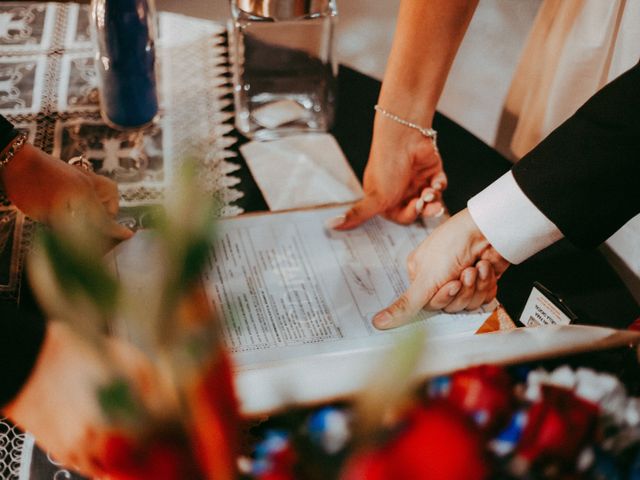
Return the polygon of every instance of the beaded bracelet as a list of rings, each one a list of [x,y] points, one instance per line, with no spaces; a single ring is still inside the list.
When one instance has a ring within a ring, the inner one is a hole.
[[[3,169],[14,157],[17,152],[23,147],[27,140],[28,136],[25,132],[21,132],[14,138],[8,147],[4,154],[0,155],[0,169]]]
[[[431,139],[433,143],[435,149],[438,150],[437,145],[437,131],[431,128],[421,126],[412,122],[405,120],[398,116],[384,109],[377,104],[373,107],[375,111],[392,120],[400,124],[416,130],[420,132],[424,136]]]

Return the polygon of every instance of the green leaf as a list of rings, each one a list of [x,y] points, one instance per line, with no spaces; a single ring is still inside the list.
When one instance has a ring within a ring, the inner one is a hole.
[[[114,311],[118,294],[118,284],[116,280],[106,269],[98,255],[93,256],[68,240],[50,230],[43,230],[39,236],[39,241],[47,255],[54,273],[62,290],[66,293],[70,300],[82,295],[88,298],[97,308],[105,318],[109,318]]]
[[[97,393],[98,401],[103,413],[111,422],[131,424],[140,422],[143,416],[142,410],[136,401],[127,380],[123,378],[117,378],[110,383],[99,388]]]

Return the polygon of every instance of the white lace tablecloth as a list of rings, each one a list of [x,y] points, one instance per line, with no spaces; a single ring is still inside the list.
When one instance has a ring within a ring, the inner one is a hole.
[[[232,204],[243,195],[234,187],[240,181],[231,174],[239,168],[233,161],[235,154],[228,149],[234,144],[229,78],[227,74],[226,33],[224,26],[205,21],[163,12],[159,17],[158,71],[161,115],[157,125],[144,133],[119,132],[106,127],[100,118],[93,48],[90,40],[88,7],[75,4],[0,2],[0,113],[13,122],[16,127],[27,132],[32,143],[59,158],[66,159],[84,153],[98,171],[118,181],[123,210],[133,212],[141,205],[158,203],[181,162],[186,159],[198,161],[206,188],[220,200],[220,215],[229,216],[241,213],[241,209]],[[0,194],[0,300],[18,300],[20,293],[21,275],[33,225]],[[62,479],[73,478],[71,473],[58,468],[33,446],[33,440],[0,421],[0,479]],[[135,223],[136,217],[123,219]]]

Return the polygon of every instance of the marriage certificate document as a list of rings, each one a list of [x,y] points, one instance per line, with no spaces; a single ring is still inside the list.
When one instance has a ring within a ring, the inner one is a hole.
[[[372,326],[372,317],[399,297],[407,287],[406,257],[429,233],[422,225],[401,226],[378,217],[351,231],[340,232],[324,228],[326,220],[343,213],[346,207],[247,216],[222,220],[218,223],[218,239],[209,259],[209,266],[203,280],[208,297],[222,319],[225,340],[238,368],[248,368],[311,355],[331,354],[387,347],[397,341],[397,336],[412,329],[423,330],[429,338],[472,335],[489,315],[481,310],[456,314],[422,312],[413,324],[391,331],[379,331]]]

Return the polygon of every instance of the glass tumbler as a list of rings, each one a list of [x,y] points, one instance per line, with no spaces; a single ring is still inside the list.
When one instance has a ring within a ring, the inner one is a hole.
[[[294,133],[327,131],[333,122],[334,112],[336,77],[336,64],[333,50],[335,25],[337,14],[335,0],[231,0],[232,30],[230,38],[234,79],[234,94],[236,113],[236,125],[239,131],[250,138],[259,139],[271,139]]]

